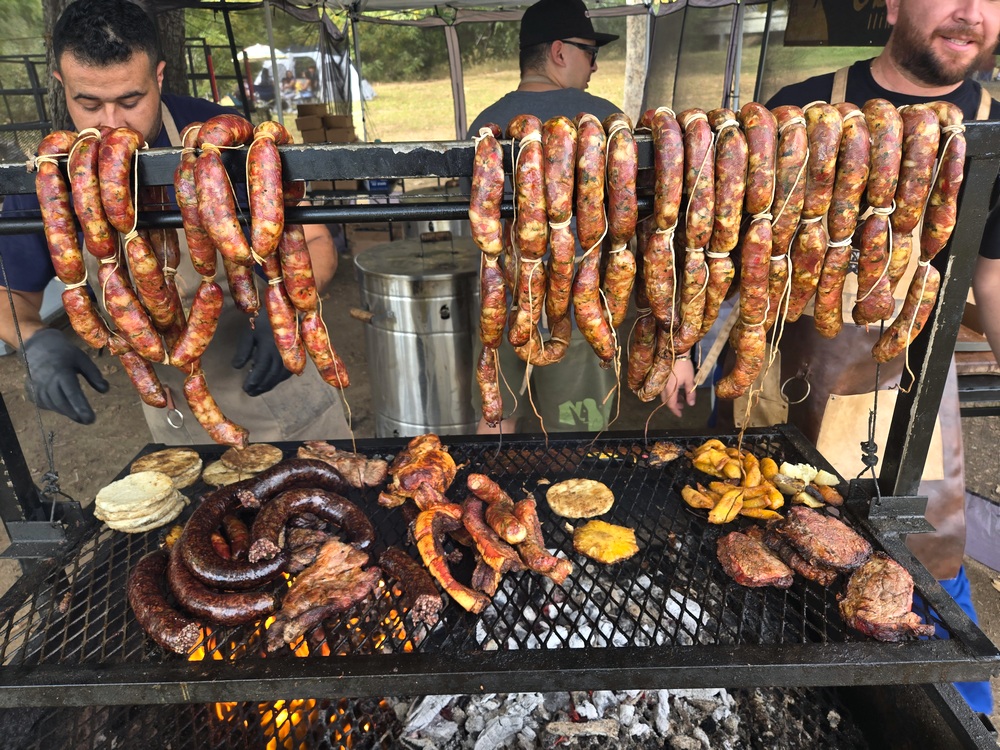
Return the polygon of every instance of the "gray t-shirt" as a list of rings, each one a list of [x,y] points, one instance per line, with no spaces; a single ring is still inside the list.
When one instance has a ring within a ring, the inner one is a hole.
[[[529,114],[536,116],[543,122],[560,115],[574,119],[580,113],[592,114],[602,121],[611,114],[622,111],[619,107],[607,100],[575,88],[568,88],[541,92],[512,91],[487,108],[474,120],[469,129],[469,138],[476,136],[480,127],[488,123],[496,123],[504,132],[511,119],[518,115]]]

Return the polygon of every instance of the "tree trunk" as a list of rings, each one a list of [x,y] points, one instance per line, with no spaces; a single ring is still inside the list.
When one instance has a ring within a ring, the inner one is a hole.
[[[48,87],[47,98],[47,107],[50,114],[50,119],[54,130],[63,129],[72,129],[72,123],[69,116],[62,85],[51,75],[55,69],[55,62],[50,51],[47,68],[48,78],[47,82]],[[43,16],[46,40],[51,40],[53,28],[59,17],[71,0],[43,0]]]
[[[636,123],[642,112],[644,87],[646,79],[647,35],[649,16],[644,14],[627,17],[626,42],[626,56],[624,90],[622,105],[623,111]],[[627,0],[629,4],[638,4],[639,0]]]
[[[183,9],[160,12],[156,17],[161,46],[166,64],[163,88],[164,93],[181,94],[190,94],[189,90],[186,69],[185,41],[186,33]]]

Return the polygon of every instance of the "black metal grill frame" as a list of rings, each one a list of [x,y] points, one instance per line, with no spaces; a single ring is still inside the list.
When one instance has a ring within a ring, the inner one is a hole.
[[[728,686],[802,686],[940,682],[983,679],[996,669],[1000,653],[913,558],[890,523],[875,527],[845,505],[850,523],[909,570],[930,610],[919,614],[938,623],[952,636],[887,645],[848,631],[840,619],[835,598],[843,583],[825,589],[800,579],[789,590],[747,589],[727,578],[715,558],[715,540],[728,530],[752,523],[747,518],[721,528],[707,523],[704,512],[687,508],[678,491],[695,476],[686,458],[658,470],[647,466],[645,450],[654,438],[618,433],[610,437],[506,438],[498,448],[495,438],[444,438],[454,457],[463,466],[449,495],[460,501],[467,471],[489,474],[517,498],[534,489],[549,547],[568,552],[578,567],[562,588],[530,572],[506,575],[495,615],[471,616],[449,601],[439,626],[430,633],[399,619],[398,587],[326,622],[326,642],[335,657],[258,656],[261,633],[254,627],[216,629],[205,660],[194,662],[165,652],[144,635],[127,606],[125,584],[130,566],[161,542],[164,531],[128,536],[94,525],[62,559],[23,577],[0,602],[0,707],[43,705],[67,706],[272,700],[279,695],[324,697]],[[618,500],[606,519],[636,528],[641,554],[615,566],[580,565],[584,559],[572,553],[570,532],[548,511],[538,479],[557,481],[571,476],[596,478],[610,485]],[[604,633],[605,641],[572,644],[553,626],[542,643],[533,632],[508,638],[529,603],[539,610],[551,602],[559,619],[565,597],[582,597],[599,608],[601,615],[575,614],[565,632],[580,633],[585,625]],[[749,431],[743,445],[757,454],[829,467],[795,429],[783,427]],[[366,509],[378,531],[378,546],[404,542],[405,528],[401,512],[376,505],[377,489],[351,494]],[[358,449],[370,455],[392,456],[406,441],[359,441]],[[679,618],[657,615],[649,600],[657,589],[672,596]],[[668,438],[691,448],[707,438],[702,434],[671,434]],[[206,461],[219,456],[220,446],[202,446]],[[628,594],[621,603],[610,593],[613,583]],[[499,641],[496,651],[483,645],[484,637]],[[400,624],[409,636],[400,641]],[[288,457],[296,446],[283,445]],[[720,436],[734,445],[735,435]]]

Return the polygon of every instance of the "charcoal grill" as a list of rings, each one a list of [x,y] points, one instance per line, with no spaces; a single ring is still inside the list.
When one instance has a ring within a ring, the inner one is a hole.
[[[11,482],[0,490],[0,512],[22,548],[40,548],[47,561],[29,569],[0,601],[0,706],[10,747],[169,747],[384,746],[397,744],[399,730],[382,696],[604,688],[738,686],[749,696],[782,684],[780,695],[802,710],[793,717],[807,743],[828,747],[987,746],[993,739],[946,682],[982,679],[997,670],[1000,653],[907,552],[902,535],[924,528],[920,498],[913,498],[972,269],[996,169],[996,124],[968,123],[968,167],[960,213],[935,315],[910,352],[916,386],[898,399],[878,483],[854,483],[844,516],[874,544],[908,568],[926,605],[918,613],[951,636],[884,645],[846,630],[836,607],[836,592],[799,580],[787,591],[745,590],[724,576],[713,555],[720,532],[679,500],[679,488],[690,478],[682,464],[655,471],[646,463],[643,435],[618,434],[589,443],[589,436],[564,436],[546,443],[542,438],[446,440],[457,460],[492,475],[517,496],[541,479],[587,476],[607,482],[619,498],[611,516],[637,530],[641,554],[605,572],[581,566],[568,583],[597,609],[569,623],[552,622],[542,638],[520,618],[547,598],[561,605],[568,593],[530,574],[508,575],[494,607],[476,618],[449,605],[432,631],[413,627],[401,609],[397,582],[386,580],[379,593],[324,626],[323,634],[282,657],[262,656],[262,626],[214,630],[204,638],[197,662],[165,653],[141,632],[124,599],[129,566],[160,543],[159,533],[124,537],[90,522],[68,526],[70,540],[53,556],[54,538],[35,521],[41,508],[10,430],[0,430],[0,455]],[[282,148],[290,179],[381,178],[469,175],[472,145],[463,143]],[[290,208],[288,220],[308,222],[411,220],[464,217],[462,205],[418,204],[401,206]],[[747,446],[762,455],[827,465],[794,429],[772,429],[750,433]],[[139,155],[142,184],[170,184],[177,150]],[[357,493],[387,545],[403,540],[402,518],[376,505],[371,493]],[[0,165],[0,194],[28,192],[34,188],[22,165]],[[550,547],[569,551],[569,535],[539,503]],[[0,220],[0,234],[40,230],[37,216]],[[177,212],[140,216],[140,227],[181,226]],[[392,455],[402,443],[369,441],[358,444],[367,453]],[[638,137],[640,168],[649,169],[652,159],[648,137]],[[823,722],[828,708],[851,718],[838,731]],[[602,638],[579,644],[574,637],[585,623]],[[233,175],[243,173],[239,153],[225,157]],[[690,446],[707,435],[670,435]],[[207,460],[222,452],[215,446],[200,449]],[[654,607],[657,591],[670,607]]]

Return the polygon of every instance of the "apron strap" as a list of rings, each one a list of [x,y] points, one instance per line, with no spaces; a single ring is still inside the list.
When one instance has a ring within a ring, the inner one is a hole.
[[[168,138],[171,146],[180,147],[183,145],[179,131],[173,118],[166,106],[161,99],[161,116],[162,124],[167,132]]]
[[[831,94],[830,103],[840,103],[846,101],[846,93],[848,73],[850,66],[845,66],[835,72],[831,89]]]
[[[985,86],[980,86],[981,92],[979,106],[976,113],[975,120],[988,120],[992,103],[992,98]]]

